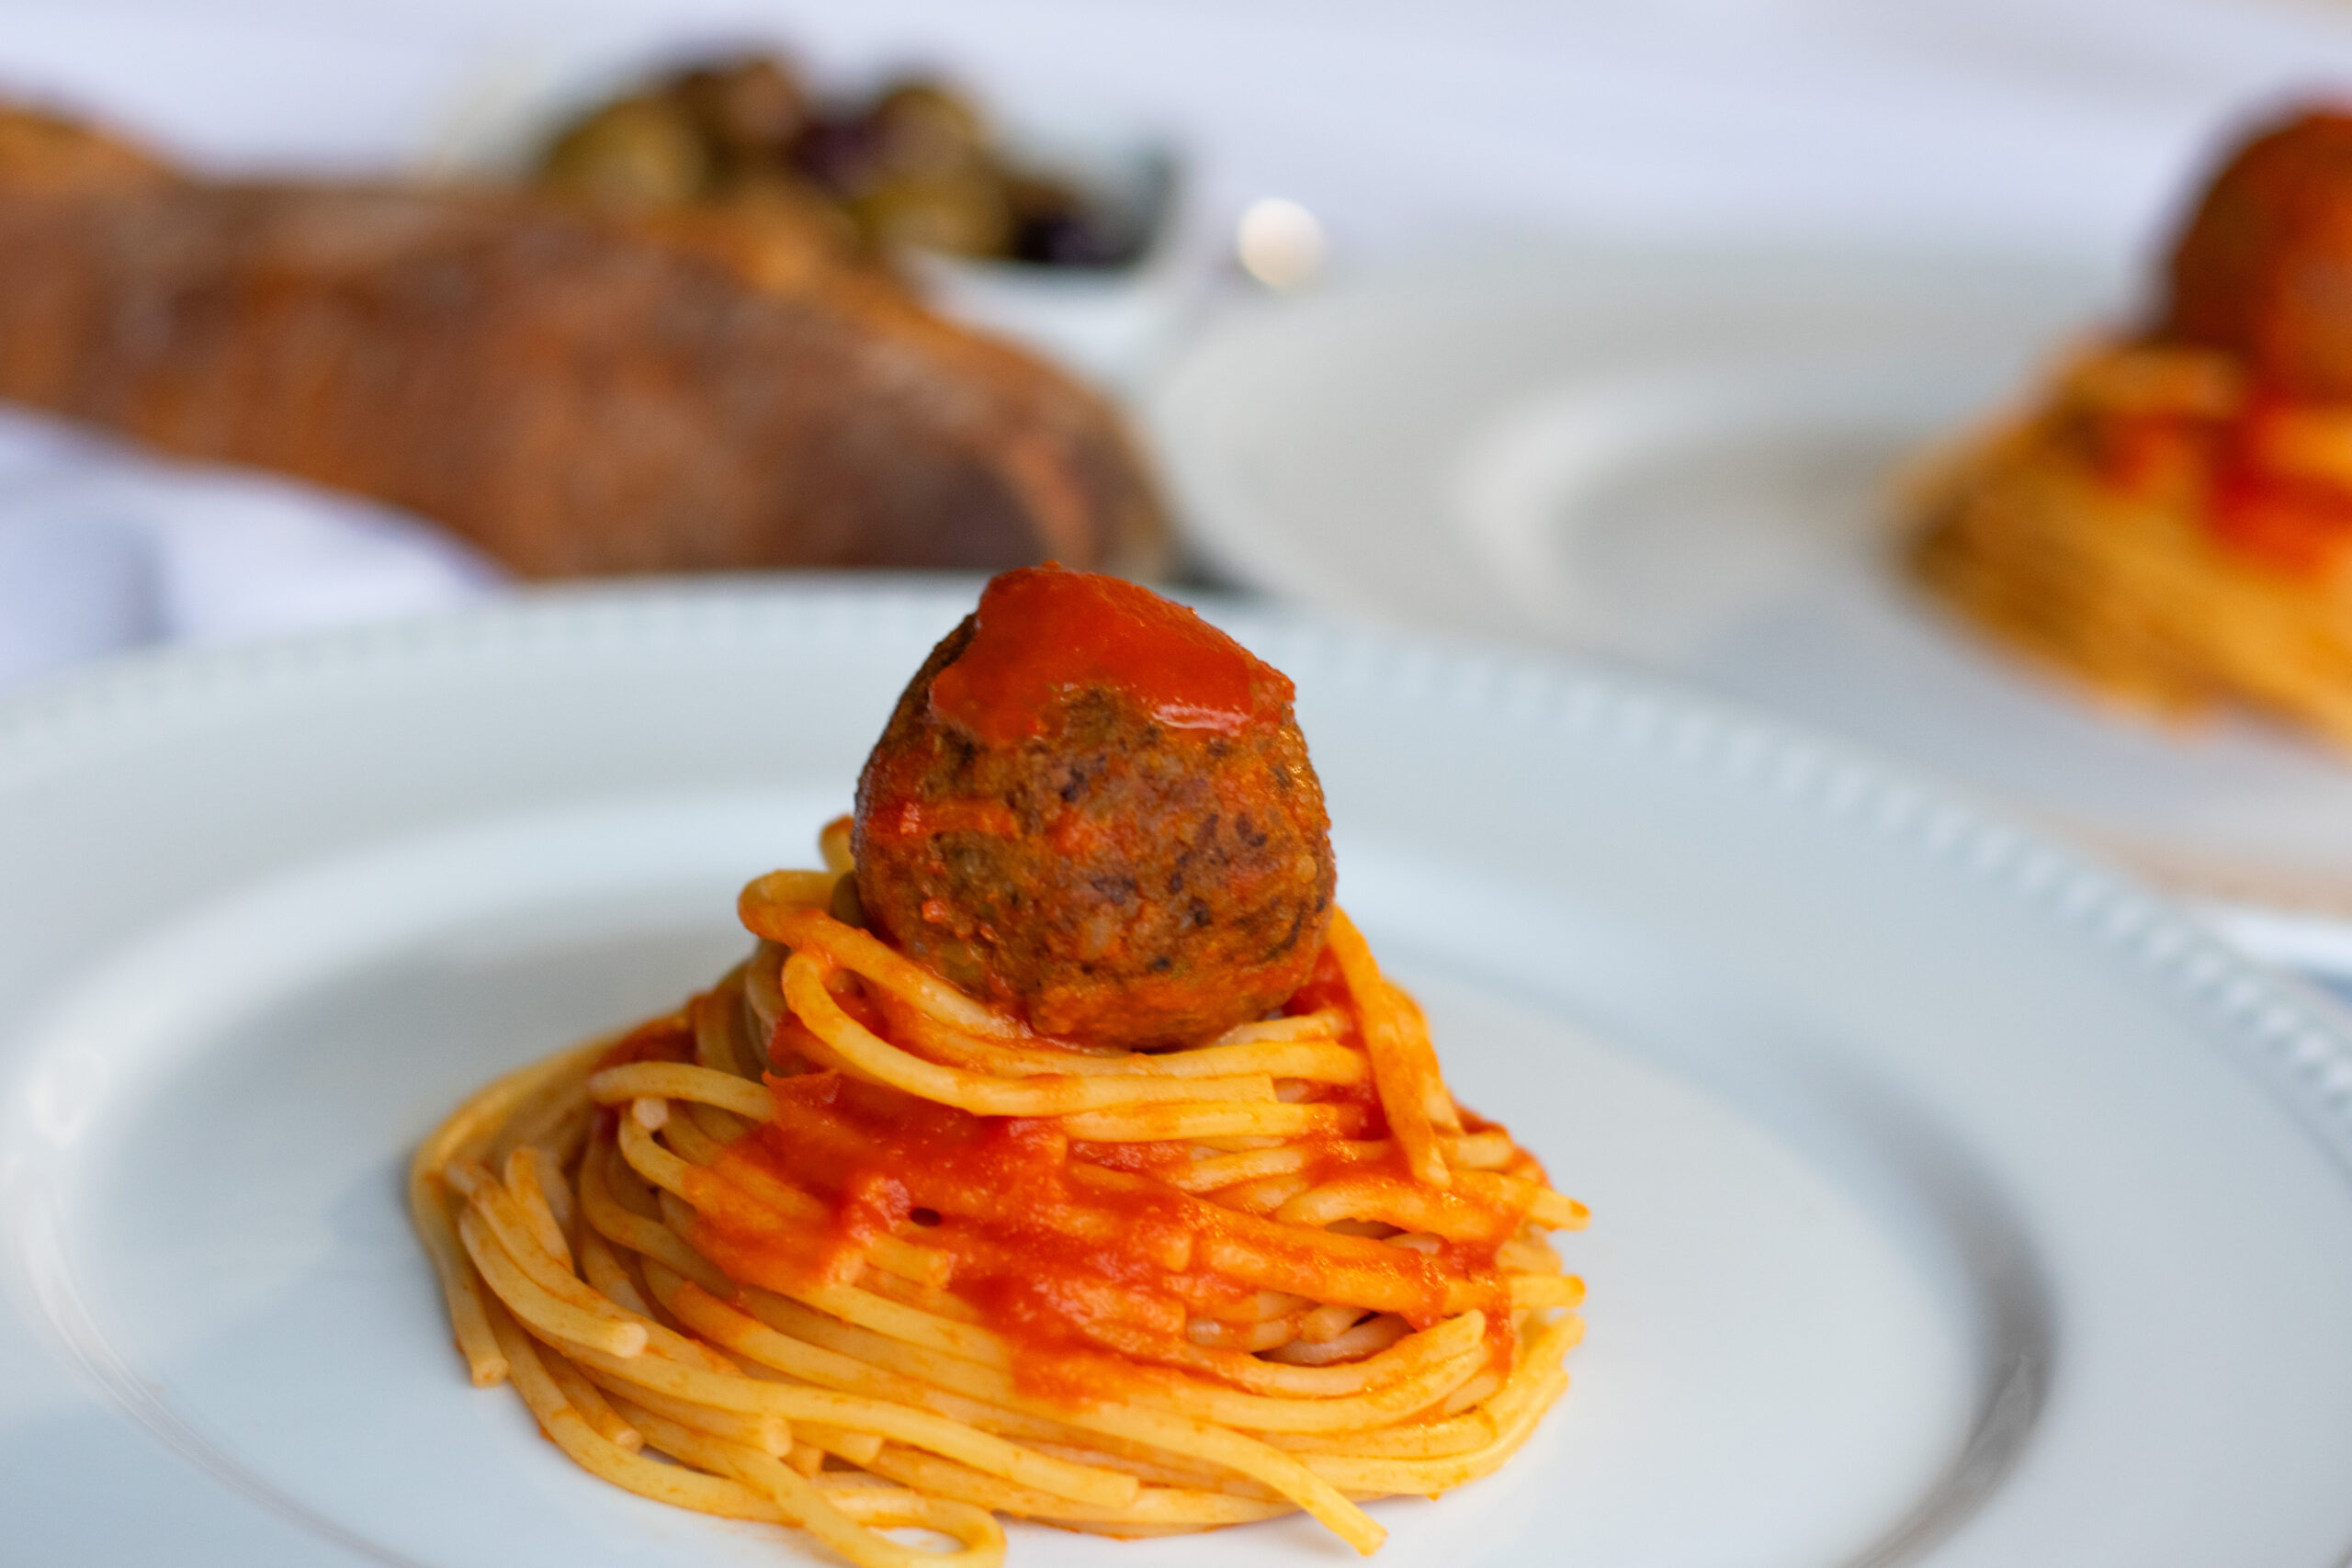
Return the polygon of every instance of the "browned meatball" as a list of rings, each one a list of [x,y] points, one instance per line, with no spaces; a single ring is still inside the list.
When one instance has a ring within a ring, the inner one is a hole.
[[[854,835],[858,894],[871,926],[967,989],[1022,1010],[1040,1032],[1090,1043],[1143,1046],[1191,1042],[1269,1012],[1302,985],[1319,950],[1332,906],[1335,875],[1324,798],[1290,708],[1290,682],[1185,610],[1131,584],[1049,567],[1004,574],[990,584],[978,610],[939,644],[906,690],[860,778]]]
[[[2244,145],[2215,177],[2177,243],[2170,268],[2171,297],[2162,331],[2168,338],[2242,355],[2257,380],[2290,395],[2312,398],[2352,397],[2352,114],[2311,111],[2273,128]]]

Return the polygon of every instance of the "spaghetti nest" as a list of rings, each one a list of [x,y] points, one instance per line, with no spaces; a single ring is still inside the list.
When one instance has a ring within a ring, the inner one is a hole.
[[[860,1568],[1001,1560],[1001,1513],[1121,1537],[1198,1530],[1305,1509],[1365,1553],[1385,1537],[1360,1500],[1446,1490],[1500,1466],[1565,1389],[1582,1292],[1545,1237],[1587,1217],[1501,1130],[1462,1113],[1444,1089],[1419,1008],[1383,977],[1359,933],[1337,916],[1314,977],[1282,1013],[1165,1053],[1092,1050],[1041,1037],[838,918],[839,859],[831,872],[774,873],[745,889],[741,912],[761,943],[752,959],[680,1011],[526,1068],[480,1091],[427,1140],[413,1161],[410,1201],[476,1384],[513,1382],[545,1433],[586,1470],[644,1496],[716,1515],[797,1525]],[[953,1539],[944,1557],[882,1533],[906,1526]]]
[[[1973,440],[1938,466],[1918,489],[1912,568],[1929,589],[2005,643],[2128,705],[2178,718],[2228,703],[2263,710],[2352,747],[2352,406],[2290,398],[2255,384],[2235,355],[2175,343],[2097,344],[2064,366],[2032,411]]]

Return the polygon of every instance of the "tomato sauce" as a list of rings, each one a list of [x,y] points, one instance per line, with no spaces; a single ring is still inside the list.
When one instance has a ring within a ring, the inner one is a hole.
[[[1005,747],[1050,735],[1068,697],[1085,689],[1107,689],[1123,694],[1169,728],[1236,735],[1253,726],[1280,725],[1295,694],[1291,682],[1187,608],[1120,579],[1070,570],[1053,563],[1002,573],[988,584],[977,608],[975,636],[960,656],[934,677],[929,699],[933,714],[990,746]]]
[[[2091,423],[2092,450],[2106,485],[2120,494],[2160,502],[2171,495],[2200,497],[2205,533],[2217,546],[2244,560],[2281,575],[2304,581],[2324,576],[2352,554],[2352,472],[2336,472],[2324,461],[2336,422],[2352,428],[2352,408],[2296,403],[2272,395],[2257,395],[2238,414],[2220,420],[2175,414],[2108,413]],[[2352,452],[2352,434],[2339,444]]]
[[[1331,1263],[1329,1249],[1305,1241],[1300,1229],[1227,1208],[1153,1179],[1153,1172],[1192,1158],[1185,1144],[1073,1145],[1051,1120],[978,1116],[828,1070],[769,1078],[773,1118],[728,1147],[709,1169],[689,1171],[688,1198],[699,1213],[691,1240],[731,1278],[786,1293],[825,1284],[865,1282],[865,1251],[888,1234],[944,1252],[954,1261],[946,1290],[1013,1348],[1012,1373],[1027,1392],[1069,1404],[1115,1397],[1184,1360],[1192,1318],[1246,1320],[1261,1288],[1312,1296]],[[1488,1310],[1495,1354],[1507,1360],[1510,1345],[1508,1301],[1494,1256],[1521,1216],[1498,1216],[1491,1242],[1449,1243],[1424,1253],[1355,1235],[1331,1238],[1355,1280],[1372,1280],[1416,1327],[1440,1320],[1451,1292],[1459,1311],[1464,1289]],[[780,1179],[827,1202],[829,1222],[815,1231],[790,1227],[741,1192],[762,1178]],[[1309,1175],[1379,1174],[1409,1180],[1398,1157],[1371,1163],[1351,1157],[1338,1138],[1311,1141]]]
[[[2344,471],[2346,423],[2352,423],[2352,408],[2295,401],[2272,394],[2256,394],[2223,434],[2209,509],[2209,527],[2216,541],[2287,576],[2315,577],[2333,570],[2352,548],[2352,475]]]
[[[2306,579],[2324,575],[2352,549],[2352,495],[2335,487],[2306,481],[2275,479],[2240,472],[2226,475],[2214,486],[2207,526],[2217,543],[2283,574]]]

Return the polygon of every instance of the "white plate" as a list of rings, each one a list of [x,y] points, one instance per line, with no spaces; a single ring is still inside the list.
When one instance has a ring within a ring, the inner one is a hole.
[[[1582,648],[1647,664],[1935,768],[2198,892],[2352,909],[2352,767],[2314,745],[2240,721],[2169,733],[2102,712],[1949,621],[1894,570],[1893,480],[1903,461],[2027,392],[2040,368],[2073,337],[2127,313],[2128,288],[2088,269],[2022,263],[1831,254],[1576,250],[1451,262],[1366,280],[1295,306],[1243,315],[1194,348],[1157,389],[1151,412],[1188,522],[1211,558],[1239,580],[1317,604],[1404,624]]]
[[[1505,1118],[1598,1217],[1569,1247],[1591,1295],[1571,1394],[1510,1468],[1442,1500],[1381,1503],[1389,1563],[1647,1565],[2337,1563],[2352,1540],[2352,1043],[2162,905],[1926,787],[1672,692],[1589,670],[1231,617],[1238,632],[1290,671],[1337,820],[1342,897],[1429,1006],[1452,1079],[1467,1101]],[[933,592],[783,588],[548,597],[429,624],[123,664],[0,711],[0,1500],[12,1561],[255,1564],[370,1561],[450,1567],[777,1562],[776,1532],[663,1510],[589,1479],[537,1438],[512,1393],[468,1387],[398,1198],[405,1150],[470,1085],[588,1032],[672,1004],[741,952],[731,895],[747,874],[808,859],[900,683],[972,597],[963,584]],[[1020,1528],[1016,1564],[1196,1562],[1197,1542],[1114,1544]],[[1340,1561],[1340,1548],[1295,1519],[1220,1535],[1220,1562],[1269,1567]]]

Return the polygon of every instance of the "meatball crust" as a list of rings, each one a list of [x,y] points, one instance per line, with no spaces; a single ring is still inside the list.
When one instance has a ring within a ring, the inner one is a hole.
[[[1066,693],[1048,735],[993,745],[934,710],[933,683],[973,642],[978,622],[969,616],[932,652],[902,695],[859,781],[853,839],[858,894],[870,926],[963,987],[1022,1011],[1039,1032],[1087,1043],[1137,1047],[1193,1042],[1274,1010],[1306,981],[1328,927],[1336,882],[1324,796],[1292,716],[1228,734],[1170,727],[1123,691],[1096,683]]]
[[[2352,398],[2352,115],[2312,111],[2275,127],[2242,146],[2218,173],[2185,227],[2172,256],[2165,337],[2239,354],[2258,380],[2290,395],[2320,399]]]

